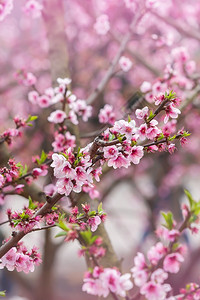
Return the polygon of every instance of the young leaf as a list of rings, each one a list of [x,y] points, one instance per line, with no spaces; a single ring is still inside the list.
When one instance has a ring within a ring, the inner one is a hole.
[[[58,235],[57,233],[55,237],[60,237],[68,235],[67,234],[67,232],[66,231],[62,231],[58,233]]]
[[[166,213],[162,212],[161,213],[164,218],[166,222],[167,223],[162,225],[164,226],[170,230],[174,229],[173,228],[173,214],[170,212]]]

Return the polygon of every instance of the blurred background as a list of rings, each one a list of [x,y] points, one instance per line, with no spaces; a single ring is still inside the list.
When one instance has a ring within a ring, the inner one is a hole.
[[[15,116],[26,117],[30,114],[39,116],[35,126],[24,131],[22,139],[18,138],[9,146],[5,145],[0,148],[0,167],[4,166],[10,156],[31,168],[33,165],[30,156],[40,154],[42,149],[47,152],[52,150],[53,128],[46,120],[51,108],[43,109],[29,102],[27,94],[32,88],[21,83],[22,72],[31,72],[37,77],[36,88],[42,93],[52,85],[56,86],[56,78],[69,76],[72,80],[71,89],[78,98],[87,99],[104,77],[120,47],[122,39],[130,29],[130,24],[143,3],[147,10],[131,32],[131,38],[122,54],[131,61],[131,68],[126,72],[120,64],[116,64],[115,70],[104,89],[93,102],[93,113],[88,122],[80,124],[81,147],[85,146],[94,139],[92,133],[102,128],[98,118],[98,111],[106,104],[112,105],[116,121],[129,113],[134,120],[134,110],[147,105],[153,108],[153,96],[172,88],[181,100],[182,114],[174,124],[175,128],[188,130],[191,134],[183,148],[177,143],[177,150],[171,155],[167,152],[149,153],[144,157],[139,165],[120,170],[106,169],[97,188],[100,194],[98,201],[103,201],[103,207],[107,214],[105,226],[118,259],[122,261],[122,272],[128,272],[133,265],[133,259],[138,251],[145,251],[156,242],[155,230],[157,225],[161,223],[160,211],[172,211],[178,223],[182,219],[180,207],[186,200],[184,189],[188,189],[195,199],[199,200],[200,158],[200,141],[199,137],[200,119],[199,83],[200,45],[200,2],[195,0],[143,1],[125,0],[121,1],[111,0],[66,0],[36,1],[41,5],[40,9],[27,9],[27,1],[20,0],[14,3],[13,10],[1,21],[0,34],[0,133],[15,126],[13,120]],[[37,245],[43,256],[43,264],[30,274],[0,270],[0,290],[7,290],[6,300],[47,300],[96,299],[81,291],[83,275],[87,268],[85,260],[77,254],[81,246],[77,243],[63,243],[54,238],[56,230],[29,234],[24,240],[28,246]],[[187,283],[199,279],[200,255],[200,236],[185,233],[182,239],[189,247],[184,266],[176,277],[175,293]],[[1,203],[0,222],[4,221],[6,208],[20,209],[26,202],[25,198],[30,195],[35,199],[42,200],[41,193],[45,185],[53,182],[53,176],[36,181],[34,187],[25,191],[23,197],[16,195],[8,195],[5,202]],[[109,22],[107,33],[101,33],[96,21],[100,15],[107,15]],[[5,225],[0,227],[2,240],[10,235],[11,230]],[[145,82],[149,83],[149,89],[144,90]],[[172,274],[168,282],[175,281]]]

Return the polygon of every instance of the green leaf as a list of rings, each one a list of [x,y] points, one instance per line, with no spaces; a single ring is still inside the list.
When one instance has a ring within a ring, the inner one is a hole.
[[[82,237],[86,244],[87,245],[91,245],[92,235],[92,233],[89,229],[88,231],[84,231],[80,232],[81,237]]]
[[[128,123],[132,122],[131,121],[131,118],[129,114],[128,116]]]
[[[100,215],[103,211],[102,206],[102,201],[98,206],[98,212]]]
[[[46,161],[47,155],[44,151],[43,149],[42,151],[40,161],[41,164],[44,163],[45,159]]]
[[[60,237],[68,235],[67,234],[67,232],[66,231],[62,231],[58,233],[58,235],[57,233],[55,237]]]
[[[188,199],[190,206],[191,212],[193,210],[196,202],[194,200],[192,196],[189,191],[185,189],[184,192],[186,195]]]
[[[58,207],[54,206],[50,209],[53,211],[55,211],[59,208]]]
[[[115,139],[115,135],[110,133],[109,134],[109,141],[113,141],[111,140]]]
[[[39,118],[37,117],[39,116],[33,116],[29,115],[28,119],[27,117],[26,123],[34,121]]]
[[[175,252],[179,246],[179,243],[174,243],[172,246],[172,251]]]
[[[38,207],[37,206],[37,205],[33,203],[31,196],[28,197],[29,200],[29,204],[28,208],[33,210]]]
[[[152,110],[151,110],[147,119],[148,122],[152,120],[155,116],[155,115]]]
[[[5,292],[6,294],[6,290],[4,291],[0,291],[0,295],[1,297],[5,297],[6,296]]]
[[[176,98],[176,94],[175,91],[174,93],[172,89],[168,94],[166,91],[165,96],[165,98],[169,100],[175,99]]]
[[[77,215],[77,219],[83,218],[82,217],[86,214],[83,213],[81,213]]]
[[[184,131],[183,136],[186,137],[190,136],[192,134],[187,131]]]
[[[95,242],[98,237],[98,235],[97,237],[96,235],[92,237],[90,241],[90,245],[91,245]]]
[[[59,152],[59,154],[63,155],[68,161],[68,155],[62,152]]]
[[[165,137],[163,133],[161,133],[157,139],[159,141],[163,139]]]
[[[162,212],[161,213],[165,220],[166,224],[163,224],[163,226],[164,226],[170,230],[174,229],[173,228],[173,214],[170,212],[166,213]]]
[[[176,137],[176,135],[173,136],[168,138],[169,141],[173,141]]]
[[[88,214],[90,217],[95,216],[96,216],[96,211],[90,211]]]
[[[60,219],[58,223],[55,223],[56,225],[57,226],[64,230],[65,231],[69,231],[70,230],[68,226],[67,228],[67,224],[61,219],[61,221]]]

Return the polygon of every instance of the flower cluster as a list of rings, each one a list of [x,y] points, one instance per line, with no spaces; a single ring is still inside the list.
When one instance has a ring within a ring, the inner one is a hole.
[[[98,114],[99,121],[100,123],[109,124],[113,125],[116,119],[115,112],[114,114],[113,107],[111,105],[107,104],[101,109],[100,108],[99,116]]]
[[[57,188],[57,192],[60,194],[64,194],[67,196],[73,191],[77,193],[81,192],[82,188],[86,183],[89,187],[93,188],[93,175],[92,162],[89,154],[84,150],[79,152],[76,156],[72,153],[71,149],[69,149],[66,156],[59,154],[54,153],[52,156],[53,161],[51,165],[54,169],[54,175],[58,180],[56,184]],[[99,174],[95,173],[95,179],[99,181]]]
[[[138,252],[137,255],[134,259],[135,266],[131,270],[133,274],[135,285],[140,287],[140,293],[144,295],[148,300],[155,299],[153,300],[160,299],[166,299],[167,292],[171,291],[171,286],[163,282],[168,278],[168,273],[175,273],[179,272],[180,265],[184,260],[183,255],[184,249],[181,245],[173,252],[171,253],[169,248],[165,246],[159,241],[156,245],[151,247],[148,252],[147,255],[150,264],[147,263],[143,254]],[[159,263],[161,263],[162,261],[163,267],[158,268]],[[154,272],[150,270],[156,269]]]
[[[55,88],[49,87],[51,88],[46,89],[43,95],[39,95],[38,91],[32,90],[34,91],[29,92],[28,97],[29,101],[33,104],[38,104],[41,108],[45,108],[58,103],[63,103],[68,105],[69,109],[68,116],[64,111],[60,110],[56,110],[52,112],[48,118],[48,122],[58,123],[62,123],[66,119],[70,120],[73,124],[77,125],[79,122],[77,117],[81,117],[84,122],[87,122],[88,118],[92,115],[92,107],[89,105],[87,105],[85,100],[77,99],[77,97],[69,91],[68,87],[71,82],[71,79],[67,78],[62,79],[58,77],[57,81],[59,86]]]
[[[36,247],[33,247],[31,251],[28,251],[27,249],[22,242],[17,244],[17,246],[12,248],[1,258],[0,263],[0,269],[3,269],[5,266],[9,271],[13,271],[15,269],[19,272],[23,271],[25,273],[33,272],[35,268],[35,264],[37,266],[42,262],[40,254],[38,252]]]
[[[1,189],[6,185],[12,182],[17,178],[19,177],[20,168],[17,163],[13,160],[11,158],[8,162],[9,168],[6,167],[0,168],[0,189]]]
[[[30,209],[31,208],[26,208],[21,212],[16,212],[12,213],[11,209],[8,209],[7,212],[8,217],[10,224],[11,227],[14,228],[18,229],[19,231],[23,231],[26,233],[30,232],[33,228],[34,227],[40,228],[40,224],[41,216],[35,216],[35,211]]]
[[[131,274],[127,273],[123,275],[116,269],[112,268],[104,268],[96,266],[91,273],[87,272],[85,275],[84,282],[82,289],[84,291],[92,295],[95,295],[101,297],[102,295],[105,299],[111,291],[113,293],[122,297],[125,297],[126,293],[126,291],[130,290],[133,286],[132,282],[130,280]]]

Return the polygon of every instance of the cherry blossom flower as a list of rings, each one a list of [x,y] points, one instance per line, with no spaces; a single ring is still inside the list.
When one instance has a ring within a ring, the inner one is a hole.
[[[62,79],[63,78],[57,78],[57,81],[59,85],[61,85],[68,86],[71,82],[72,80],[70,78],[66,78]]]
[[[102,123],[108,123],[112,125],[114,124],[115,120],[115,113],[113,111],[113,107],[111,105],[107,104],[101,109],[100,108],[99,116],[98,114],[99,120],[99,122]]]
[[[25,13],[33,18],[37,18],[41,16],[41,12],[43,8],[43,7],[38,1],[34,0],[28,0],[25,5],[23,9]]]
[[[92,217],[88,219],[88,223],[91,227],[91,231],[93,232],[97,230],[98,226],[101,222],[101,220],[99,216],[94,216],[96,217]]]
[[[50,122],[57,123],[55,124],[60,123],[61,123],[65,120],[66,116],[66,113],[65,112],[60,110],[55,110],[57,111],[52,112],[48,118],[48,121]]]
[[[37,91],[32,91],[28,93],[28,100],[33,104],[37,104],[38,102],[39,95]]]
[[[10,14],[13,8],[13,0],[0,0],[0,21],[3,21],[8,14]]]
[[[97,33],[97,34],[102,35],[108,34],[107,33],[110,29],[110,25],[108,16],[105,14],[102,15],[97,18],[95,25],[94,23],[94,28]]]
[[[119,59],[119,64],[121,68],[124,72],[128,72],[131,68],[132,67],[132,63],[130,59],[124,56],[120,56],[122,57]]]
[[[50,106],[51,104],[51,99],[46,95],[41,95],[43,96],[39,96],[36,101],[37,101],[37,103],[41,108],[45,108]]]
[[[152,86],[150,82],[146,81],[144,81],[140,87],[140,89],[142,93],[146,93],[150,91]]]
[[[16,253],[16,248],[11,248],[1,259],[0,265],[0,269],[3,269],[5,266],[9,271],[13,271],[15,269]]]
[[[141,294],[144,295],[145,295],[146,299],[151,300],[162,300],[166,299],[166,294],[165,290],[163,286],[152,281],[150,281],[143,285],[140,291]]]
[[[165,125],[168,121],[170,116],[172,118],[176,118],[179,116],[177,115],[181,113],[181,112],[177,107],[176,109],[172,103],[170,103],[165,109],[166,115],[164,119],[164,121]]]
[[[118,148],[114,145],[112,146],[108,146],[103,148],[104,156],[104,157],[108,159],[113,158],[117,158],[118,154]]]
[[[143,147],[141,146],[133,146],[131,150],[131,153],[129,155],[129,159],[130,159],[132,163],[137,164],[139,164],[140,160],[143,156],[144,154]]]
[[[179,271],[181,262],[185,261],[184,260],[183,256],[179,253],[172,253],[168,255],[167,255],[164,260],[163,263],[163,267],[166,272],[174,273],[178,273]]]
[[[108,161],[108,166],[111,167],[111,166],[115,169],[123,167],[128,168],[130,165],[130,160],[129,160],[126,158],[125,158],[123,154],[119,153],[117,157],[110,158]]]
[[[136,109],[135,113],[138,120],[139,119],[143,119],[147,118],[148,114],[148,110],[149,110],[147,106],[146,106],[142,109]]]

